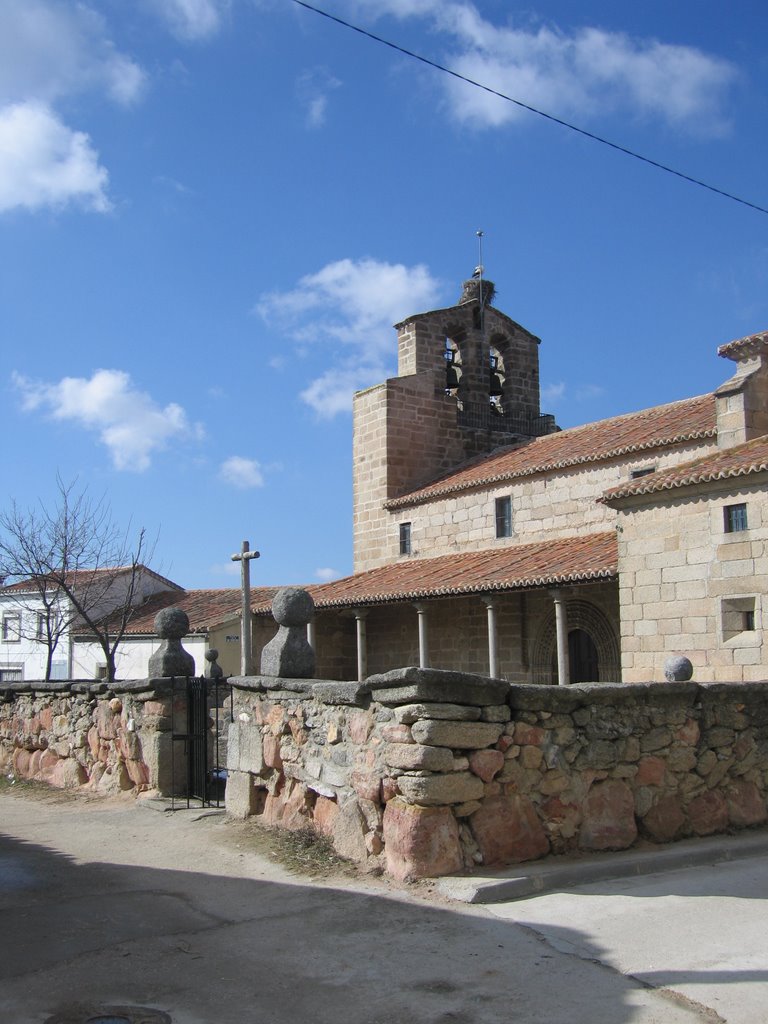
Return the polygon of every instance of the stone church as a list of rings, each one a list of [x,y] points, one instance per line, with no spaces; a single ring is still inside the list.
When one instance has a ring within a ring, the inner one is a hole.
[[[320,677],[355,678],[409,664],[483,673],[515,682],[642,681],[663,679],[666,659],[679,654],[691,659],[695,681],[745,681],[767,677],[763,622],[768,565],[768,331],[722,345],[718,354],[736,363],[736,373],[713,393],[565,430],[540,408],[539,339],[493,306],[493,284],[479,277],[466,282],[455,306],[412,315],[398,324],[398,376],[356,394],[354,401],[354,576],[311,588],[316,608],[313,636]],[[256,606],[256,649],[269,633],[269,605]]]

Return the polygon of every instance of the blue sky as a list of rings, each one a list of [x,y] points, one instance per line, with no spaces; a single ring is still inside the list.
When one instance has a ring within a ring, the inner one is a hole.
[[[158,534],[154,566],[187,587],[237,585],[229,557],[246,537],[263,555],[253,567],[254,584],[311,583],[351,572],[351,392],[395,373],[395,322],[414,312],[453,303],[477,262],[476,230],[483,229],[486,274],[497,283],[497,306],[541,338],[542,407],[567,426],[709,391],[731,375],[716,346],[768,327],[768,216],[683,182],[426,67],[285,0],[1,0],[0,5],[0,321],[5,501],[51,501],[57,473],[110,500],[116,519]],[[323,0],[323,9],[538,108],[768,208],[768,6],[757,0],[587,1],[523,5],[500,0]]]

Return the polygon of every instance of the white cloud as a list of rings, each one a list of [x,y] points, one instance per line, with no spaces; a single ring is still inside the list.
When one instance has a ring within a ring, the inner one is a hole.
[[[333,76],[324,68],[315,68],[302,74],[297,83],[296,90],[299,101],[306,111],[306,120],[307,126],[314,129],[322,127],[325,123],[328,104],[329,93],[340,86],[341,82]]]
[[[97,370],[90,379],[67,377],[56,383],[33,381],[18,374],[13,374],[13,382],[22,395],[24,411],[46,411],[57,421],[68,421],[97,433],[101,442],[108,448],[114,467],[119,470],[144,471],[150,466],[152,453],[164,448],[171,439],[202,436],[202,426],[190,424],[184,409],[174,402],[160,408],[150,395],[135,388],[128,373],[116,370]]]
[[[255,460],[239,456],[231,456],[222,463],[219,472],[219,477],[225,482],[239,489],[249,489],[263,486],[264,480],[260,464]]]
[[[103,17],[83,3],[63,4],[42,0],[3,0],[0,4],[0,103],[12,103],[34,99],[46,103],[91,89],[103,90],[118,103],[130,104],[139,98],[145,86],[145,73],[130,57],[118,51],[108,36]]]
[[[210,566],[210,571],[217,576],[234,577],[239,577],[241,574],[241,563],[229,561],[230,562],[216,563]]]
[[[91,210],[105,212],[112,208],[106,193],[108,173],[101,164],[87,134],[72,130],[62,123],[50,109],[36,102],[14,104],[0,109],[0,213],[15,208],[38,209],[45,206],[62,206],[70,202],[76,202]]]
[[[145,0],[145,5],[149,7],[166,22],[173,34],[182,41],[193,41],[205,39],[215,34],[219,29],[223,19],[231,5],[229,0]]]
[[[546,404],[558,404],[565,394],[566,390],[566,386],[564,382],[542,385],[541,392],[541,396],[542,408]]]
[[[317,579],[323,582],[328,582],[339,577],[338,570],[328,567],[317,568],[315,574]]]
[[[551,114],[589,119],[617,111],[660,119],[675,127],[709,135],[721,134],[728,124],[721,111],[725,95],[737,72],[731,63],[693,48],[591,27],[566,32],[556,27],[531,27],[498,26],[485,19],[472,3],[431,0],[380,0],[375,9],[377,17],[386,13],[402,19],[415,16],[430,18],[433,27],[449,39],[449,51],[441,61],[462,75]],[[445,76],[443,80],[451,111],[460,121],[482,127],[496,127],[527,116],[521,108],[470,85]],[[350,0],[358,11],[371,13],[371,8]]]
[[[31,210],[77,201],[87,209],[105,213],[112,207],[105,192],[108,176],[87,133],[69,127],[53,107],[58,101],[86,92],[97,92],[124,106],[136,102],[144,91],[147,76],[132,58],[117,49],[107,34],[105,19],[85,3],[60,3],[49,0],[1,0],[0,5],[0,212],[22,207]]]
[[[382,380],[387,374],[388,362],[395,350],[395,335],[391,326],[409,312],[419,312],[435,307],[440,287],[424,265],[408,266],[387,263],[368,258],[357,261],[345,259],[330,263],[316,273],[304,276],[293,290],[263,294],[255,309],[270,325],[283,330],[304,346],[321,343],[331,368],[301,392],[301,399],[322,416],[328,418],[351,409],[351,396],[354,391]]]

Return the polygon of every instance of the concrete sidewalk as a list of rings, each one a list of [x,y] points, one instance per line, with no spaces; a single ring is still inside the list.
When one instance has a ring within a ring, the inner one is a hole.
[[[242,826],[188,812],[167,815],[136,804],[36,800],[0,794],[0,1019],[15,1024],[81,1024],[89,1020],[139,1024],[368,1024],[636,1024],[685,1024],[722,1020],[697,997],[668,991],[664,973],[632,978],[621,964],[622,934],[635,930],[634,913],[624,904],[615,929],[600,933],[592,919],[567,904],[536,907],[536,900],[487,908],[450,903],[424,885],[404,889],[366,878],[299,879],[253,849]],[[692,935],[717,931],[705,895],[687,897]],[[744,933],[752,943],[752,897],[744,895]],[[744,947],[734,939],[733,972],[748,970],[739,957]],[[749,967],[760,984],[763,968],[756,959]],[[757,1024],[767,1018],[727,1017]]]

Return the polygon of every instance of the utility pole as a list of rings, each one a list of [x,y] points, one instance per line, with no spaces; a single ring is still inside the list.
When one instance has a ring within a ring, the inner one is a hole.
[[[241,580],[242,600],[241,623],[241,676],[248,676],[251,670],[252,648],[251,612],[250,599],[250,560],[261,557],[259,551],[250,551],[248,540],[242,542],[241,552],[231,555],[231,560],[241,562]]]

